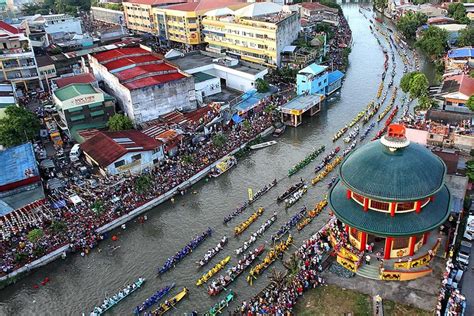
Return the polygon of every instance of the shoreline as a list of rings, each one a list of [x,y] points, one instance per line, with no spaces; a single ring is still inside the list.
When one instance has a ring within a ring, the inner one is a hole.
[[[114,220],[96,229],[96,233],[103,234],[123,225],[139,215],[165,202],[173,197],[178,190],[188,188],[205,178],[211,170],[223,157],[214,162],[191,177],[187,180],[181,183],[165,193],[155,198]],[[31,262],[26,264],[20,268],[11,272],[4,276],[0,277],[0,290],[17,281],[31,271],[41,267],[63,256],[63,253],[75,253],[68,244],[61,247]],[[270,135],[273,131],[274,127],[270,126],[252,139],[226,154],[226,155],[232,155],[241,150],[246,148],[247,144],[251,142],[259,137],[264,138]]]

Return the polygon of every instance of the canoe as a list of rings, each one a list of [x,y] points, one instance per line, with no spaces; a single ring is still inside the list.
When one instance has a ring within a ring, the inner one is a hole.
[[[253,223],[264,213],[264,210],[261,206],[258,210],[251,215],[244,221],[238,225],[234,228],[234,232],[235,236],[237,236],[244,232],[249,226]]]
[[[228,308],[229,303],[234,299],[235,295],[233,291],[231,290],[229,290],[229,291],[225,298],[221,300],[221,301],[217,303],[212,307],[210,308],[208,312],[203,315],[207,316],[214,316],[220,314],[227,306]]]
[[[287,198],[297,191],[305,185],[305,181],[301,181],[293,185],[289,188],[281,195],[277,197],[277,202],[282,202]]]
[[[200,268],[204,266],[214,258],[224,247],[227,244],[228,240],[228,239],[225,235],[219,242],[216,246],[208,250],[209,251],[205,254],[210,254],[207,256],[205,256],[200,260],[196,262]]]
[[[169,293],[171,289],[175,286],[175,283],[172,283],[172,284],[165,287],[159,290],[150,297],[144,301],[141,305],[137,306],[133,312],[134,312],[134,314],[138,315],[155,304],[162,298]]]
[[[265,142],[250,146],[250,149],[254,150],[263,148],[274,145],[278,142],[273,140],[271,141],[269,141]]]
[[[210,279],[221,270],[223,269],[230,260],[230,258],[232,257],[228,256],[227,257],[218,263],[211,269],[205,274],[201,276],[201,277],[196,283],[197,286],[199,286],[206,282]]]
[[[155,310],[151,311],[153,315],[162,315],[173,308],[188,294],[189,290],[185,287],[185,288],[173,297],[171,299],[167,300],[163,303]]]

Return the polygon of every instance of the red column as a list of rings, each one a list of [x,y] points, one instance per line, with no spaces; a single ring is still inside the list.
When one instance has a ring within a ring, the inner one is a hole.
[[[427,243],[429,235],[429,232],[427,232],[423,234],[423,245],[425,245]]]
[[[346,224],[345,227],[345,231],[348,235],[349,233],[350,227]]]
[[[419,213],[421,210],[421,201],[419,200],[415,202],[415,209],[416,213]]]
[[[366,247],[367,237],[367,233],[365,232],[361,232],[360,246],[359,251],[365,251]]]
[[[364,197],[364,201],[363,205],[364,203],[363,207],[364,211],[368,211],[369,203],[369,199]]]
[[[390,254],[392,246],[393,238],[394,237],[386,237],[385,241],[384,254],[384,259],[390,259]]]
[[[390,205],[390,211],[391,217],[394,217],[395,215],[396,204],[395,202],[391,202]]]
[[[347,199],[351,199],[351,192],[352,194],[351,190],[348,189],[347,192]]]
[[[409,256],[413,256],[414,254],[414,250],[416,242],[416,236],[411,236],[409,239]]]

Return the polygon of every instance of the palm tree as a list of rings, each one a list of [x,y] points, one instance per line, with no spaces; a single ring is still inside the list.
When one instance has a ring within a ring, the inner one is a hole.
[[[286,274],[282,271],[274,269],[273,268],[269,277],[271,281],[271,283],[275,285],[278,288],[284,285],[285,284]]]

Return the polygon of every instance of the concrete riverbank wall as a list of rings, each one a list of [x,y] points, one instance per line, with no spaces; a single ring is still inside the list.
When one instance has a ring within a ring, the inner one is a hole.
[[[111,222],[104,225],[96,230],[97,233],[102,234],[121,226],[137,216],[170,199],[180,190],[186,189],[205,178],[220,160],[218,160],[196,174],[188,180],[183,182],[169,191],[137,208],[126,214],[125,214]],[[7,276],[0,277],[0,289],[14,282],[24,274],[32,270],[40,267],[61,257],[65,253],[72,251],[68,244],[62,247],[6,275]],[[265,137],[269,135],[274,131],[274,127],[270,127],[255,137]],[[228,154],[232,155],[245,148],[248,143],[245,143]]]

